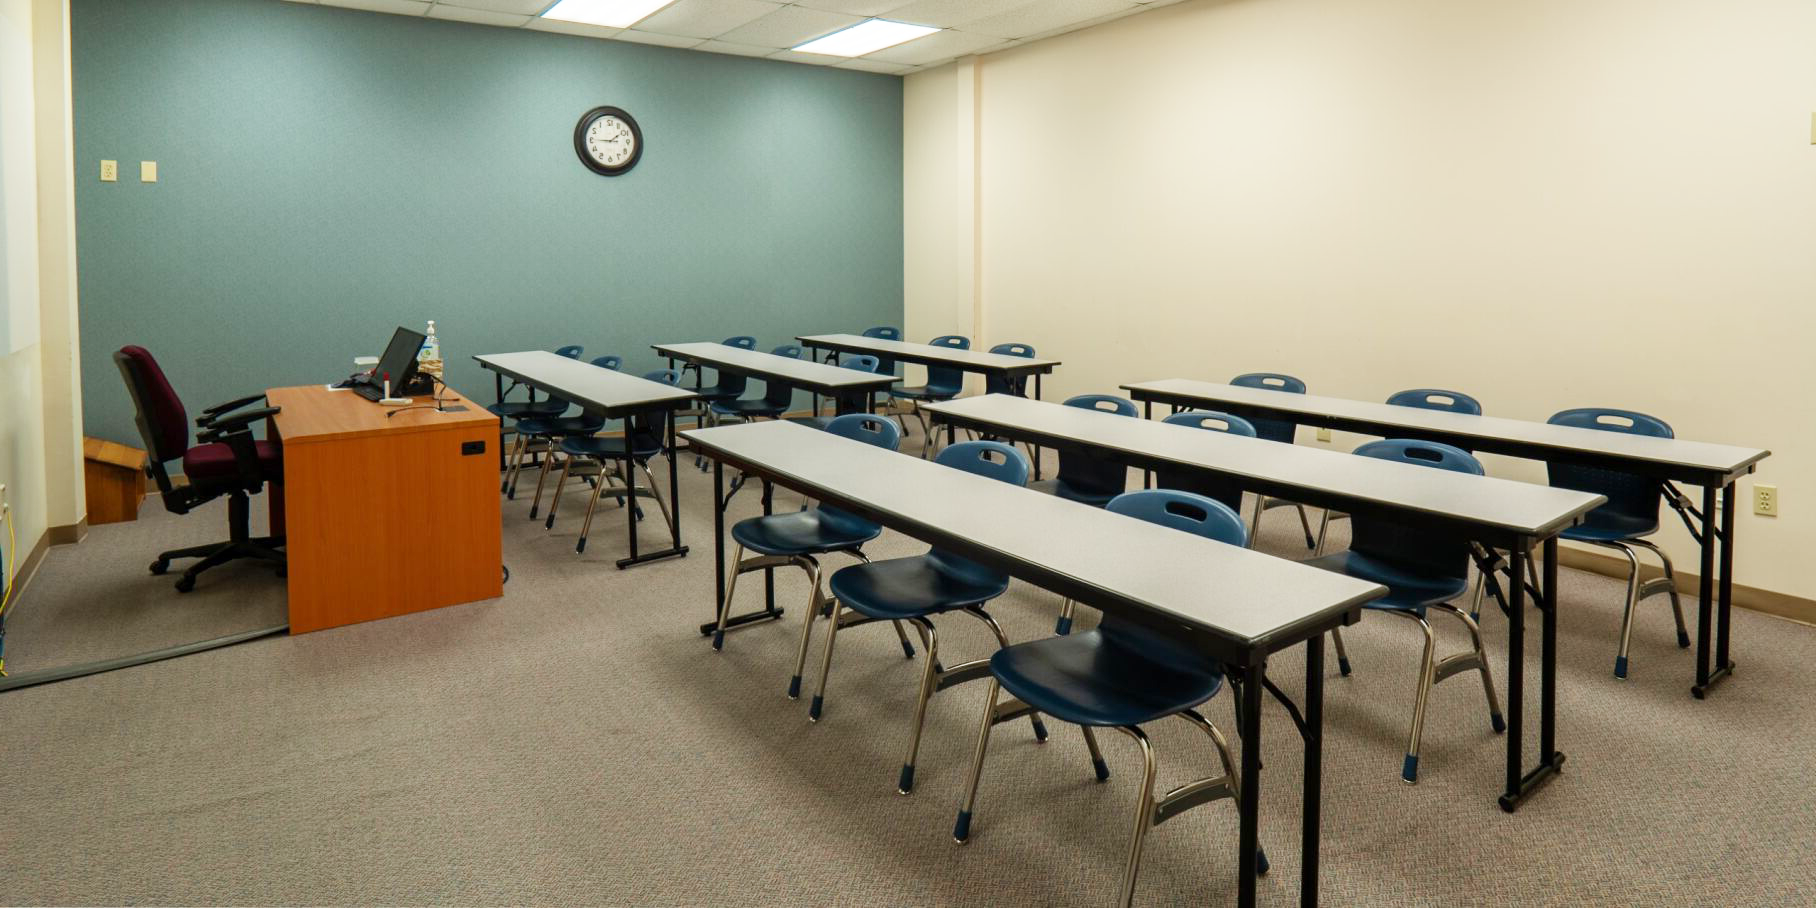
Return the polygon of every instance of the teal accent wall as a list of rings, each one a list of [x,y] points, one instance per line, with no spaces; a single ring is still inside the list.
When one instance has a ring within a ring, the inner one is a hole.
[[[379,353],[394,327],[436,321],[453,386],[485,402],[492,399],[492,379],[469,360],[472,354],[584,344],[588,357],[616,352],[638,371],[662,366],[648,344],[755,334],[763,350],[806,334],[902,323],[902,82],[895,77],[585,38],[263,0],[72,0],[72,28],[83,399],[88,434],[138,444],[131,406],[110,354],[131,342],[153,351],[191,410],[270,387],[339,380],[355,355]],[[599,104],[622,106],[640,121],[646,152],[630,174],[607,179],[584,168],[571,147],[578,117]],[[98,182],[100,159],[120,161],[120,182]],[[139,183],[139,161],[156,160],[160,182]]]

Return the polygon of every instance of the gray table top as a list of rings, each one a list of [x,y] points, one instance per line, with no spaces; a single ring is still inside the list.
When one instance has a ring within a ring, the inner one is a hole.
[[[511,353],[477,355],[473,357],[481,366],[575,403],[585,409],[610,417],[636,411],[677,407],[696,396],[691,391],[608,369],[545,351],[526,351]]]
[[[869,515],[896,531],[997,564],[1018,578],[1069,594],[1093,607],[1136,611],[1207,634],[1252,658],[1295,643],[1386,592],[1384,587],[1238,547],[1231,546],[783,421],[726,426],[682,432],[704,453],[817,499]]]
[[[1676,439],[1666,439],[1491,416],[1481,416],[1184,379],[1163,379],[1120,386],[1138,397],[1151,393],[1187,398],[1208,407],[1254,407],[1296,417],[1309,424],[1332,424],[1333,429],[1363,425],[1380,434],[1400,432],[1441,434],[1469,440],[1471,446],[1484,451],[1539,458],[1550,452],[1565,460],[1574,455],[1621,461],[1688,479],[1717,475],[1731,478],[1751,471],[1755,464],[1771,454],[1767,450]]]
[[[884,389],[899,380],[895,375],[884,375],[746,349],[715,342],[692,342],[651,345],[660,354],[764,379],[774,378],[798,387],[823,392]]]
[[[1057,360],[1014,356],[980,351],[882,339],[849,334],[828,334],[796,337],[801,344],[839,350],[871,353],[917,363],[947,366],[967,371],[1003,373],[1007,374],[1050,371],[1061,363]]]
[[[1052,444],[1091,447],[1124,454],[1124,459],[1143,467],[1175,466],[1232,476],[1268,493],[1347,510],[1371,509],[1404,512],[1480,527],[1495,537],[1508,536],[1532,540],[1545,539],[1580,521],[1583,515],[1606,500],[1601,495],[1357,456],[1345,452],[1293,445],[999,394],[994,394],[923,405],[937,420],[950,416],[971,425],[995,426],[999,434]]]

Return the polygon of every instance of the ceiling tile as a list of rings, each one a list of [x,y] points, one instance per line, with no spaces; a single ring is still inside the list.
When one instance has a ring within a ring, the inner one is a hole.
[[[1150,7],[1146,5],[1135,5],[1084,21],[1071,22],[1043,33],[1030,35],[1020,40],[1029,42],[1089,28],[1144,11]]]
[[[964,31],[946,30],[865,55],[864,59],[900,64],[920,65],[981,52],[1004,43],[1003,39],[995,36],[974,34]]]
[[[444,3],[438,3],[430,8],[428,15],[433,18],[487,25],[510,27],[520,27],[528,23],[531,17],[524,15],[503,13],[449,5]]]
[[[1136,7],[1132,0],[1035,0],[998,14],[974,20],[964,25],[965,30],[1005,38],[1017,38],[1057,31],[1066,26],[1105,16]]]
[[[835,68],[855,70],[894,75],[899,75],[914,68],[910,66],[862,58],[856,58],[836,64]]]
[[[783,4],[769,0],[680,0],[635,24],[638,29],[664,34],[713,38],[781,9]]]
[[[936,26],[946,28],[961,26],[969,22],[995,15],[1029,4],[1030,0],[915,0],[890,11],[888,18],[906,22]]]
[[[759,57],[766,57],[776,52],[779,48],[739,44],[714,40],[708,40],[692,48],[696,50],[725,54]]]
[[[890,18],[884,14],[894,9],[907,5],[912,0],[797,0],[793,5],[816,10],[829,11],[864,17],[880,16]]]
[[[554,0],[438,0],[438,5],[463,7],[502,13],[529,16],[537,16],[553,5]]]
[[[622,29],[550,19],[534,18],[525,27],[532,30],[581,36],[608,38],[616,36]]]
[[[778,10],[741,27],[719,36],[720,40],[736,43],[780,47],[793,47],[812,39],[860,22],[861,18],[844,14],[789,6]]]
[[[323,0],[322,5],[326,5],[403,15],[418,16],[425,14],[431,5],[425,0]]]
[[[634,29],[625,29],[613,36],[614,40],[679,48],[691,48],[703,42],[696,37],[668,35]]]

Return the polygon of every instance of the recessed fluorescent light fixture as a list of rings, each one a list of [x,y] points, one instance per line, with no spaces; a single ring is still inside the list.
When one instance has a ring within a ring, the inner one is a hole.
[[[541,14],[541,18],[616,28],[627,28],[677,0],[560,0]]]
[[[874,18],[793,47],[794,51],[844,57],[855,57],[897,45],[939,31],[939,28]]]

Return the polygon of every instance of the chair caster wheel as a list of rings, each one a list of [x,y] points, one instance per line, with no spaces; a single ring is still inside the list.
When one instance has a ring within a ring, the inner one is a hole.
[[[166,573],[169,567],[170,562],[166,559],[161,558],[152,562],[149,566],[150,573],[154,575],[162,575]]]
[[[195,584],[195,577],[184,577],[175,582],[175,589],[181,593],[187,593],[193,591]]]

